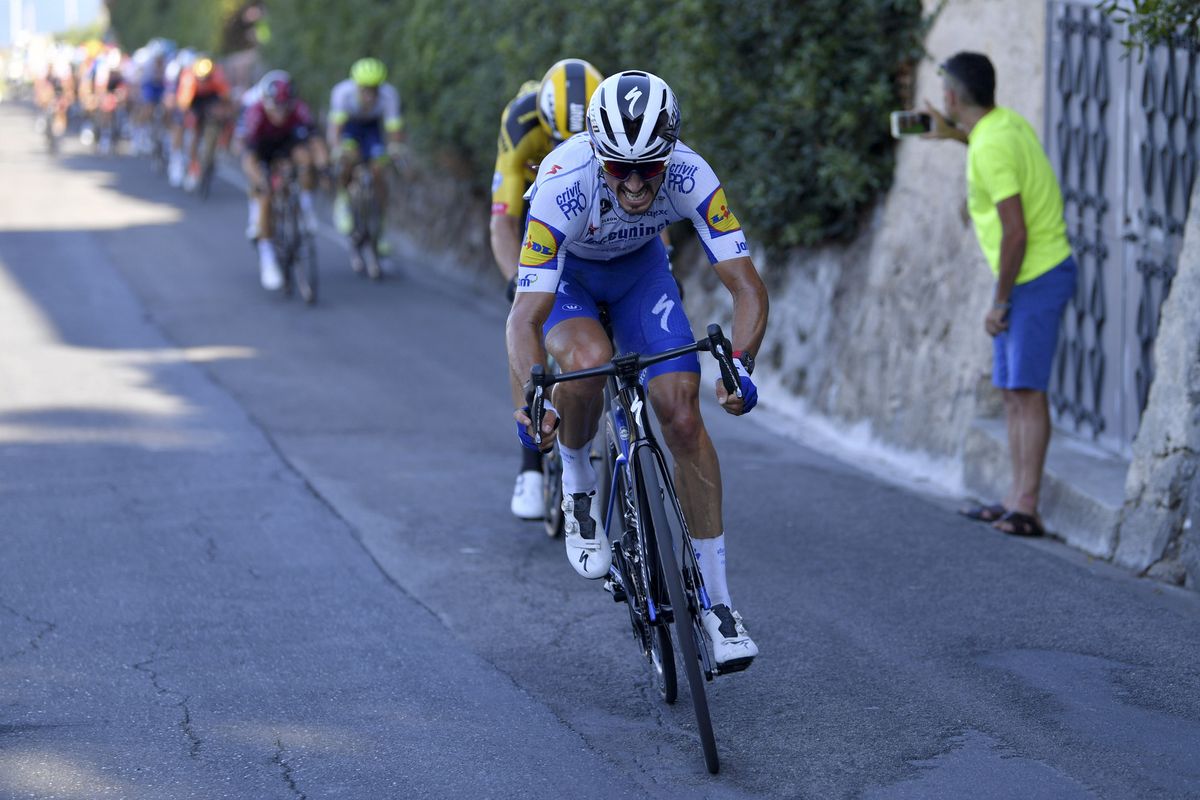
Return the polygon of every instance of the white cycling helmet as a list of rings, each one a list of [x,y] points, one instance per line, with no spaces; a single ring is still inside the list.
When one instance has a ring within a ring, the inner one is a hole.
[[[676,97],[666,82],[651,73],[640,71],[624,71],[611,76],[603,81],[592,96],[588,109],[588,132],[598,158],[633,162],[667,160],[671,155],[679,134],[680,116]]]

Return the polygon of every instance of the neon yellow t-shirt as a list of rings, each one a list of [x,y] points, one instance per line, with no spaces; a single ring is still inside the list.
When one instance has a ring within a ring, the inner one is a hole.
[[[1057,179],[1034,130],[1024,118],[1009,108],[996,107],[983,116],[970,133],[967,160],[968,207],[982,251],[994,274],[998,276],[1002,228],[996,204],[1019,193],[1027,232],[1026,250],[1016,283],[1023,284],[1044,274],[1067,258],[1072,253],[1066,235],[1061,191]]]

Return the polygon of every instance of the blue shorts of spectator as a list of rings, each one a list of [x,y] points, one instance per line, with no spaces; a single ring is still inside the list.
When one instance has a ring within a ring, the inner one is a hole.
[[[1044,392],[1048,389],[1063,311],[1076,290],[1077,268],[1073,255],[1032,281],[1015,286],[1010,298],[1012,306],[1008,316],[1008,329],[993,338],[993,384],[999,388],[1010,390],[1024,389]]]

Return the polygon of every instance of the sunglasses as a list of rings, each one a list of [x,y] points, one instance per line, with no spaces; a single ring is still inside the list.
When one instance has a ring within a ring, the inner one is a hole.
[[[628,162],[612,160],[603,160],[601,164],[604,172],[618,180],[623,181],[629,178],[633,172],[637,172],[643,180],[650,180],[664,173],[668,166],[668,160],[637,162]]]

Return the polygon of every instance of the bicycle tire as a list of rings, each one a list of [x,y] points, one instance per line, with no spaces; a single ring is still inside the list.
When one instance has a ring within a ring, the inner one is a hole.
[[[318,274],[316,256],[316,248],[314,238],[311,233],[301,232],[299,240],[298,262],[292,270],[296,278],[297,289],[300,296],[306,304],[311,306],[316,303],[318,294]]]
[[[682,582],[682,575],[675,556],[665,497],[666,482],[659,479],[660,460],[650,447],[639,447],[635,453],[645,496],[641,500],[649,512],[661,566],[661,577],[666,585],[674,616],[676,639],[685,668],[706,766],[711,774],[719,773],[719,758],[698,654],[700,644],[697,640],[692,614]]]
[[[678,678],[669,628],[665,621],[658,624],[650,624],[641,618],[635,606],[646,607],[646,592],[640,588],[641,578],[631,575],[624,549],[618,545],[614,550],[614,559],[619,551],[622,555],[619,567],[625,586],[626,600],[634,633],[644,656],[649,663],[652,680],[664,702],[672,705],[678,698]],[[636,503],[636,497],[631,500],[625,470],[616,470],[617,439],[610,419],[606,416],[604,445],[605,457],[601,459],[607,474],[606,485],[615,485],[616,498],[611,519],[607,518],[607,505],[605,509],[607,535],[611,538],[619,532],[623,540],[626,527],[625,506],[631,502]],[[608,498],[608,488],[597,497]],[[654,567],[659,562],[655,561],[648,566]]]

